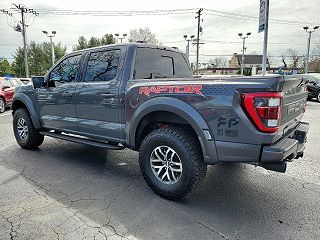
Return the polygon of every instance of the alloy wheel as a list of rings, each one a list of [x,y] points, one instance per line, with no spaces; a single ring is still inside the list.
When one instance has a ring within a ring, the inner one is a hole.
[[[176,151],[175,151],[171,148],[167,146],[157,146],[152,152],[150,156],[150,165],[153,173],[157,179],[163,183],[170,185],[173,184],[177,183],[181,177],[183,168],[182,166],[182,162],[179,156]]]
[[[22,118],[19,118],[17,122],[17,129],[19,136],[21,139],[22,140],[26,140],[28,136],[28,129],[26,121]]]

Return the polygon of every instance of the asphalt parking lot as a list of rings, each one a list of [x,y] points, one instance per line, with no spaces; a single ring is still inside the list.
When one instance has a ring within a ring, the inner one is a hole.
[[[42,146],[37,151],[27,151],[20,148],[15,142],[12,131],[10,110],[0,115],[0,239],[139,239],[143,240],[150,239],[320,239],[320,166],[318,154],[320,150],[320,123],[320,103],[310,101],[304,119],[311,123],[307,147],[304,158],[290,163],[285,174],[271,172],[257,167],[241,164],[218,165],[209,167],[205,183],[201,187],[186,198],[177,202],[172,202],[161,198],[153,193],[147,186],[140,174],[137,153],[129,150],[121,151],[110,151],[47,138]]]

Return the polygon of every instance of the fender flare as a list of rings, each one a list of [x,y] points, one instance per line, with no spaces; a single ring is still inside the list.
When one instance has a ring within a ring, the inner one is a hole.
[[[33,124],[36,129],[40,129],[41,127],[40,121],[39,120],[38,115],[30,98],[28,98],[25,94],[21,93],[16,93],[12,102],[11,108],[13,109],[15,104],[15,102],[20,101],[25,105],[31,117]]]
[[[128,126],[127,137],[126,135],[128,145],[134,148],[135,146],[136,134],[138,126],[142,119],[148,114],[153,112],[162,111],[170,112],[175,114],[181,117],[187,121],[192,127],[198,136],[204,157],[205,162],[217,162],[217,156],[214,138],[212,132],[211,134],[212,140],[207,140],[204,134],[204,130],[208,130],[210,133],[211,131],[209,127],[203,118],[198,111],[188,104],[180,100],[174,98],[164,97],[157,97],[148,100],[142,104],[137,108],[132,116]]]

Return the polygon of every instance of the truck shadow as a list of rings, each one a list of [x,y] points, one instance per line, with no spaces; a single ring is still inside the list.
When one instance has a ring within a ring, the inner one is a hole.
[[[80,215],[100,225],[109,224],[122,236],[133,237],[140,239],[206,239],[221,238],[234,239],[238,238],[255,239],[269,239],[287,236],[284,232],[290,235],[299,234],[299,230],[293,225],[303,221],[305,216],[298,216],[298,212],[308,207],[313,197],[307,199],[304,195],[309,191],[285,175],[269,172],[240,164],[230,164],[218,165],[209,167],[207,176],[205,181],[197,190],[187,197],[176,202],[165,200],[156,195],[150,190],[140,174],[138,162],[138,154],[130,150],[118,151],[109,151],[102,149],[63,142],[47,138],[45,142],[37,151],[26,151],[14,146],[3,151],[1,159],[10,159],[1,164],[17,172],[22,172],[23,177],[38,191],[45,191],[47,196],[61,203],[68,208],[74,210]],[[289,209],[295,208],[295,212]],[[294,220],[294,224],[289,221]]]

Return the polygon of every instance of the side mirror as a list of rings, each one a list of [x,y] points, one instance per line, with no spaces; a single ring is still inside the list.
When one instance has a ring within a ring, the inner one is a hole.
[[[43,76],[35,76],[31,78],[31,80],[33,84],[34,88],[39,88],[43,86],[44,86],[44,84],[45,80]]]

